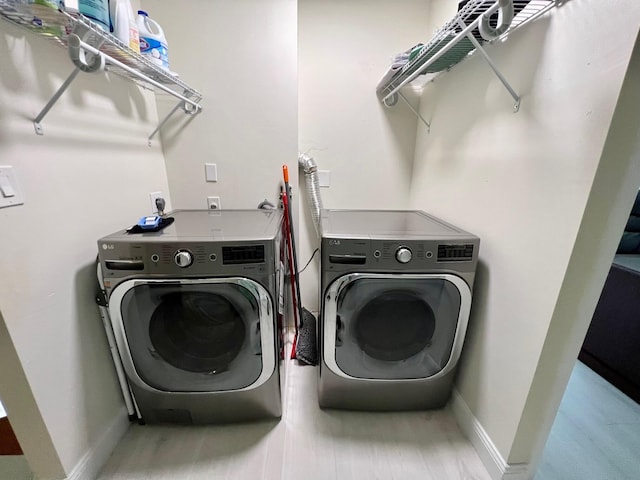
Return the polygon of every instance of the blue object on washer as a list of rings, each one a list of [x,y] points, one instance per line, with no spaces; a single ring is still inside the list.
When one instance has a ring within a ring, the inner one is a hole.
[[[158,227],[162,221],[162,217],[155,215],[157,216],[147,216],[143,217],[139,220],[137,225],[141,228],[147,230],[154,229]]]

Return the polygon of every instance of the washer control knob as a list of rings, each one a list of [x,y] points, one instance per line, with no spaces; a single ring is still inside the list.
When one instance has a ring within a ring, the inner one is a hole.
[[[175,253],[174,260],[177,266],[184,268],[189,267],[193,262],[193,257],[190,251],[184,250],[180,250]]]
[[[412,253],[410,249],[406,247],[399,247],[396,251],[395,256],[396,260],[400,263],[405,264],[409,262],[412,258]]]

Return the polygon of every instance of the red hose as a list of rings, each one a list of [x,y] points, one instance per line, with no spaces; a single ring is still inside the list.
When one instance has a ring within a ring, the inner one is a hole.
[[[294,325],[295,331],[290,359],[296,359],[296,346],[298,334],[298,318],[297,299],[295,285],[297,279],[294,273],[293,264],[293,257],[291,233],[289,219],[289,209],[288,196],[286,192],[281,192],[281,196],[284,212],[284,221],[285,237],[287,249],[289,273],[291,281],[291,290],[294,319]]]

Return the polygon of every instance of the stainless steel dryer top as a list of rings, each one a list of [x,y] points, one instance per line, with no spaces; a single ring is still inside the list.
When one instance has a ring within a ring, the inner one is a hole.
[[[392,239],[399,240],[403,239],[444,238],[451,239],[474,237],[473,235],[426,213],[421,211],[389,210],[327,210],[321,210],[321,229],[323,237],[342,238]]]
[[[124,230],[116,232],[101,239],[101,242],[115,241],[154,242],[187,242],[268,240],[274,238],[278,231],[280,224],[281,213],[276,210],[256,210],[220,210],[216,211],[204,210],[176,210],[165,215],[175,219],[173,223],[160,231],[140,234],[131,234]]]

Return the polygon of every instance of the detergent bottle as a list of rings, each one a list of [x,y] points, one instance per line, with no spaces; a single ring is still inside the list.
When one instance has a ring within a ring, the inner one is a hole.
[[[110,8],[111,30],[114,36],[136,53],[140,53],[140,47],[138,27],[130,0],[109,0]]]
[[[140,53],[157,66],[169,70],[168,51],[168,45],[163,31],[160,25],[149,17],[147,12],[138,9],[137,23],[139,32],[140,46]]]
[[[79,0],[78,4],[78,8],[81,14],[82,14],[94,22],[99,27],[108,32],[109,30],[109,0]]]

